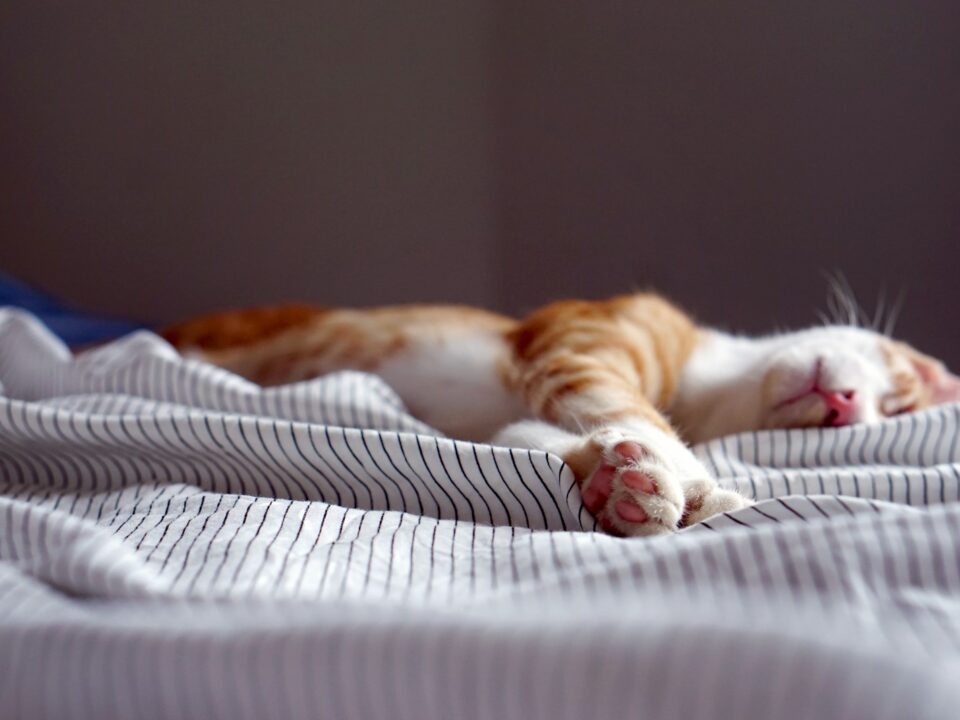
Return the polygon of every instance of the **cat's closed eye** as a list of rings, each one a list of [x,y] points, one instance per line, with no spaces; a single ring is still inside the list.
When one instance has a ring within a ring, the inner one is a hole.
[[[901,394],[894,394],[883,398],[880,404],[880,409],[883,415],[889,417],[901,415],[916,411],[918,408],[918,404],[915,398]]]

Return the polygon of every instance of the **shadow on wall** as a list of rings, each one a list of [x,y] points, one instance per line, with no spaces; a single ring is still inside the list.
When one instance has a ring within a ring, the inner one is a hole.
[[[868,306],[881,290],[909,289],[899,326],[906,339],[960,366],[960,317],[955,277],[960,251],[960,92],[960,68],[954,48],[960,15],[956,2],[872,4],[819,0],[801,5],[748,3],[476,2],[429,4],[206,3],[188,8],[98,1],[55,11],[17,0],[6,8],[0,44],[0,267],[98,309],[162,322],[216,307],[298,297],[334,305],[427,300],[477,303],[517,313],[559,296],[596,297],[653,285],[676,299],[706,322],[751,331],[810,323],[824,303],[823,269],[842,269]]]

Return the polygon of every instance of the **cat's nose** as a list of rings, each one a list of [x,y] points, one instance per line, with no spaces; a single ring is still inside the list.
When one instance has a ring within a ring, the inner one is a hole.
[[[827,414],[824,420],[824,426],[840,426],[850,424],[856,411],[855,391],[850,390],[838,391],[832,391],[818,390],[827,408]]]

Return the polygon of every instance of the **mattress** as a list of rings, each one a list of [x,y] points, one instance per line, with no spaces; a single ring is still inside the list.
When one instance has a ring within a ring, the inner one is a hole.
[[[199,361],[183,358],[157,336],[142,331],[77,357],[28,312],[0,308],[0,718],[608,718],[822,717],[956,718],[960,700],[960,405],[944,406],[869,426],[751,433],[717,439],[694,449],[720,480],[759,502],[667,537],[620,539],[600,534],[582,504],[571,471],[555,455],[450,440],[409,415],[394,391],[369,374],[344,373],[268,390]]]

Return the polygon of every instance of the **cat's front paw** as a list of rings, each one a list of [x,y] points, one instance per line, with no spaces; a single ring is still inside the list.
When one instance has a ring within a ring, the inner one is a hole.
[[[577,475],[585,507],[598,518],[604,530],[613,534],[629,536],[650,535],[668,533],[713,514],[742,506],[740,496],[718,488],[715,481],[687,447],[675,438],[652,426],[633,428],[605,428],[590,435],[583,444],[564,458]]]

